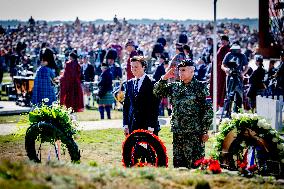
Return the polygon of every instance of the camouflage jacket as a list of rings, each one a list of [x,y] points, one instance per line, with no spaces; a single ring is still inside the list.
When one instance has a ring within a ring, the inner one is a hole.
[[[159,97],[169,97],[171,103],[173,107],[173,112],[171,122],[173,132],[184,133],[184,132],[197,134],[201,135],[207,133],[209,128],[212,123],[213,113],[212,107],[212,103],[206,101],[206,97],[208,93],[208,91],[205,85],[197,80],[198,79],[193,78],[189,85],[182,82],[177,82],[169,83],[165,80],[161,80],[155,84],[154,89],[154,94]]]

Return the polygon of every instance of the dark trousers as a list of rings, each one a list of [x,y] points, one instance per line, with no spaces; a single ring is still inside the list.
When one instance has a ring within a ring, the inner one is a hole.
[[[195,134],[189,133],[175,133],[174,131],[173,136],[173,164],[175,168],[182,167],[191,168],[195,168],[194,163],[198,160],[205,156],[205,146],[203,142],[201,141],[200,136]]]

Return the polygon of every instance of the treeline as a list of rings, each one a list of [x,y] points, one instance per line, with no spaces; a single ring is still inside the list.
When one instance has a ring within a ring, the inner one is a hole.
[[[194,20],[190,19],[184,20],[161,19],[155,19],[157,20],[151,19],[130,19],[126,22],[133,24],[143,24],[164,23],[169,23],[178,22],[185,25],[197,24],[206,23],[210,22],[210,20]],[[223,22],[227,23],[228,22],[237,23],[243,25],[248,25],[252,29],[257,29],[258,31],[258,20],[257,18],[253,18],[239,19],[238,18],[230,19],[224,18],[226,19],[217,19],[218,23]],[[0,25],[4,26],[2,27],[6,27],[9,25],[12,27],[16,26],[20,23],[22,24],[26,24],[27,22],[28,21],[10,20],[0,20]],[[81,23],[92,23],[100,25],[101,24],[105,24],[114,23],[112,22],[114,21],[110,20],[96,19],[98,20],[90,21],[83,21],[82,19]],[[48,26],[49,25],[53,25],[65,23],[71,24],[75,21],[47,21]],[[39,20],[39,22],[44,22],[43,20]],[[121,21],[123,20],[118,20]]]

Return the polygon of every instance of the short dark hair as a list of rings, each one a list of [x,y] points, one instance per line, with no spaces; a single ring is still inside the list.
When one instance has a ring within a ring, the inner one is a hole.
[[[74,51],[70,53],[69,56],[76,60],[78,59],[78,56]]]
[[[221,35],[221,40],[224,40],[229,41],[229,37],[226,35]]]
[[[184,45],[183,48],[184,50],[189,51],[191,50],[189,46],[190,45]]]
[[[134,56],[129,60],[132,62],[133,62],[137,61],[141,63],[142,67],[146,67],[147,66],[146,61],[144,56]]]

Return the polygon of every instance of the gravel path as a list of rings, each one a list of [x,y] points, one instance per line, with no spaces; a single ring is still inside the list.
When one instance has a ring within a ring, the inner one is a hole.
[[[83,121],[79,122],[79,129],[82,130],[99,130],[113,128],[122,128],[122,120],[120,119],[116,120],[110,120],[92,121]],[[15,133],[17,131],[17,127],[16,124],[0,124],[0,135],[7,135]],[[162,126],[169,125],[170,123],[170,119],[168,118],[159,118],[160,125]]]

